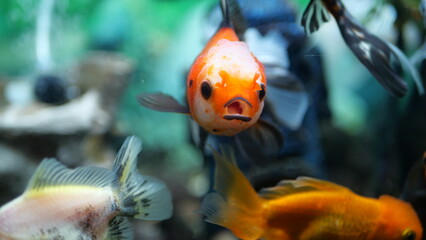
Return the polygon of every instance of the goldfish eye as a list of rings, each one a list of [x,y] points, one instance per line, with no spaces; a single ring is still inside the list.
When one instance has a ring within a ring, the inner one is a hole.
[[[262,101],[266,94],[265,85],[263,84],[261,84],[261,90],[258,91],[259,99],[259,101]]]
[[[203,81],[201,85],[201,93],[203,97],[205,100],[209,99],[212,93],[212,88],[209,82],[207,81]]]
[[[416,234],[413,230],[409,229],[407,229],[403,232],[402,236],[402,240],[415,240],[416,238]]]

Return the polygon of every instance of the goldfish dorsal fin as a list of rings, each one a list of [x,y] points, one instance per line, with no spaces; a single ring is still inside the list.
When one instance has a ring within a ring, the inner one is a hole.
[[[220,27],[231,27],[239,37],[243,37],[243,35],[247,28],[247,24],[246,20],[243,15],[242,12],[241,8],[237,0],[221,0],[220,3],[221,11],[222,9],[223,21]]]
[[[106,240],[128,240],[133,239],[133,233],[130,222],[128,221],[126,217],[125,217],[117,216],[119,217],[115,217],[109,224],[108,233]]]
[[[335,191],[352,192],[351,190],[343,186],[333,183],[329,181],[317,179],[309,177],[298,177],[295,181],[295,183],[294,183],[296,187],[305,187],[305,186],[314,188],[318,190],[329,191]]]
[[[259,193],[262,198],[268,199],[272,199],[280,197],[287,195],[310,191],[332,191],[353,192],[347,188],[333,183],[328,181],[307,177],[299,177],[295,180],[284,180],[280,182],[277,186],[269,188],[263,189]]]
[[[117,178],[111,170],[98,167],[81,167],[73,169],[69,169],[54,158],[46,158],[41,163],[33,175],[26,189],[26,193],[31,192],[38,191],[42,189],[50,187],[69,186],[73,185],[76,186],[81,186],[81,185],[101,188],[111,186],[117,183]]]

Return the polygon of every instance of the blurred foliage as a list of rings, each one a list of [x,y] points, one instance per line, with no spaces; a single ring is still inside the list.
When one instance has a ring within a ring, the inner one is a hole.
[[[95,0],[56,0],[54,7],[54,11],[52,15],[51,46],[53,60],[60,65],[66,64],[79,58],[91,47],[105,46],[98,42],[116,43],[122,44],[123,52],[130,57],[138,60],[145,54],[159,55],[171,39],[170,35],[179,25],[181,19],[191,7],[202,1],[195,0],[176,0],[172,1],[160,0],[150,0],[138,1],[126,0],[122,1],[108,0],[103,1]],[[35,31],[40,0],[17,0],[15,1],[0,1],[0,74],[19,74],[28,73],[35,70],[36,63],[35,54]]]

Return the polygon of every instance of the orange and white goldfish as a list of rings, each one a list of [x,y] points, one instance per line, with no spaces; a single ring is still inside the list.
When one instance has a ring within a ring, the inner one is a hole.
[[[387,42],[382,40],[369,32],[350,15],[340,0],[311,0],[304,12],[302,18],[302,24],[308,34],[312,33],[319,29],[321,24],[329,20],[329,11],[335,19],[343,38],[347,45],[358,59],[370,72],[386,90],[396,97],[401,97],[405,95],[407,91],[407,84],[397,73],[396,68],[393,68],[393,63],[408,70],[416,84],[420,94],[424,94],[424,89],[419,74],[403,53],[395,46]]]
[[[264,106],[264,100],[266,93],[266,77],[262,65],[252,53],[246,43],[240,41],[231,23],[231,9],[234,9],[236,4],[235,0],[222,0],[221,4],[224,20],[220,28],[207,44],[193,64],[187,78],[187,101],[188,107],[181,104],[171,96],[160,93],[148,94],[141,94],[138,99],[143,106],[159,111],[183,113],[190,114],[195,121],[209,133],[219,135],[232,136],[254,125],[258,120]]]
[[[393,197],[384,195],[377,199],[365,197],[356,194],[347,188],[330,182],[306,177],[300,177],[295,180],[283,180],[275,187],[264,189],[257,194],[247,179],[234,163],[233,155],[229,153],[222,155],[214,151],[216,164],[215,187],[216,192],[208,194],[203,201],[201,212],[206,216],[206,221],[223,226],[231,230],[238,238],[246,240],[262,239],[269,240],[312,240],[316,239],[343,240],[420,240],[422,236],[422,228],[418,217],[410,204]]]
[[[152,177],[142,176],[137,172],[136,163],[137,155],[141,149],[141,141],[135,137],[128,137],[117,155],[112,170],[98,167],[81,167],[74,169],[69,169],[54,159],[44,159],[32,177],[25,192],[19,197],[0,208],[0,240],[29,240],[40,239],[47,240],[60,239],[75,240],[104,239],[133,239],[133,232],[126,217],[132,217],[145,220],[161,220],[169,218],[172,213],[171,195],[166,186],[160,181]]]

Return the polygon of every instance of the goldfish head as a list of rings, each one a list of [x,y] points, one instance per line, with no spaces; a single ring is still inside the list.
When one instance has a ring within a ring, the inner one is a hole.
[[[213,134],[230,136],[234,135],[256,123],[263,109],[266,92],[266,78],[264,72],[263,67],[252,54],[245,43],[237,41],[231,41],[223,39],[199,56],[195,62],[188,76],[188,85],[187,92],[189,108],[193,118],[201,126],[209,132]]]
[[[379,223],[377,231],[375,231],[375,235],[372,239],[406,240],[418,240],[422,239],[423,230],[419,219],[416,213],[410,204],[406,203],[401,200],[388,196],[384,195],[379,198],[379,200],[383,205],[383,209],[381,217],[379,219]]]

